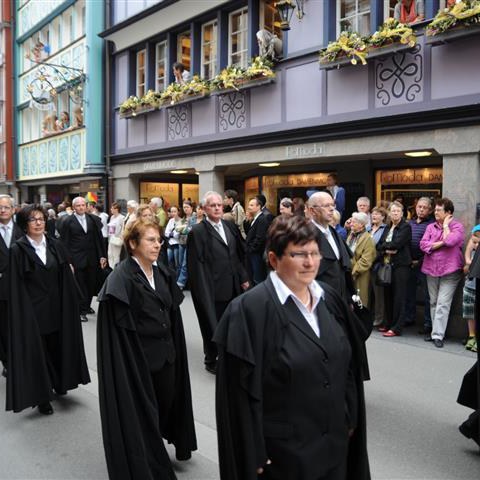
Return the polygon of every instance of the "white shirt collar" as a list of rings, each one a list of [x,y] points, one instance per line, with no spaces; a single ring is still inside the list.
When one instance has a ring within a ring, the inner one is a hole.
[[[329,233],[329,226],[325,227],[321,224],[317,223],[315,220],[311,219],[311,222],[325,234],[325,233]]]
[[[221,219],[217,222],[215,222],[212,220],[207,216],[206,215],[206,219],[212,226],[216,227],[214,226],[220,225],[221,227],[223,226],[221,220]]]
[[[27,238],[32,246],[32,247],[36,248],[41,247],[46,247],[46,239],[45,235],[42,236],[42,240],[39,242],[38,242],[27,235],[26,236]]]
[[[2,228],[6,227],[7,228],[10,230],[14,229],[13,228],[13,224],[14,225],[13,219],[9,219],[11,220],[6,224],[2,224]]]
[[[278,297],[282,305],[286,303],[286,302],[290,296],[294,297],[301,302],[301,301],[281,279],[275,271],[270,272],[270,278],[273,284]],[[310,283],[308,287],[310,291],[312,298],[312,310],[315,310],[320,300],[324,298],[324,290],[315,280]]]

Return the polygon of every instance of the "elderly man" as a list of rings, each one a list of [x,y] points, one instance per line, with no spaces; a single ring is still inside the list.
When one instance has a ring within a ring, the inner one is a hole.
[[[412,263],[410,273],[409,280],[406,286],[405,323],[406,326],[414,324],[416,319],[416,308],[417,286],[420,285],[424,307],[423,333],[429,341],[432,327],[430,308],[430,300],[426,280],[426,276],[421,270],[424,254],[420,248],[420,242],[428,225],[434,222],[432,215],[432,205],[431,200],[427,197],[421,197],[417,202],[415,209],[416,215],[409,223],[412,232],[411,247]]]
[[[223,206],[223,199],[219,193],[210,191],[205,196],[203,200],[204,204],[205,218],[193,227],[187,238],[187,265],[191,288],[192,298],[199,322],[203,339],[206,370],[211,373],[216,373],[217,350],[216,346],[212,341],[213,334],[218,322],[230,301],[249,287],[248,277],[244,267],[244,241],[238,229],[233,223],[222,220]]]
[[[149,205],[153,212],[155,216],[156,216],[161,227],[164,229],[168,221],[168,217],[166,212],[165,212],[163,199],[159,197],[153,197],[150,202]]]
[[[369,220],[366,226],[366,230],[369,232],[371,229],[371,216],[370,211],[371,203],[369,198],[365,196],[362,196],[358,198],[356,203],[357,207],[357,212],[359,212],[367,214]],[[348,230],[350,231],[352,218],[349,218],[345,223],[344,227]]]
[[[60,238],[69,253],[71,257],[71,262],[74,268],[75,277],[82,291],[82,298],[80,302],[80,317],[83,322],[88,321],[86,315],[94,312],[91,306],[92,297],[96,294],[97,280],[99,269],[107,266],[105,247],[102,234],[102,224],[99,217],[86,212],[87,205],[84,197],[76,197],[72,203],[74,213],[70,216],[65,218],[62,222],[60,232]]]
[[[333,287],[345,300],[350,301],[354,291],[351,273],[351,253],[334,228],[330,226],[333,216],[335,208],[335,204],[331,195],[326,192],[315,192],[310,197],[308,203],[308,213],[312,222],[317,228],[317,241],[322,258],[316,279],[324,282]]]
[[[15,207],[13,199],[8,195],[0,195],[0,360],[4,366],[2,374],[6,377],[6,371],[7,355],[6,351],[7,345],[7,300],[9,281],[8,275],[9,259],[9,249],[14,242],[24,235],[22,231],[13,221],[13,216],[15,212]]]

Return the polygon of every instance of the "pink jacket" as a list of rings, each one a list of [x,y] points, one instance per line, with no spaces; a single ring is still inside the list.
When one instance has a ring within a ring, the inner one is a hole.
[[[454,219],[449,223],[450,232],[445,241],[444,245],[440,248],[436,250],[432,250],[432,244],[439,241],[443,240],[443,227],[436,222],[427,226],[425,233],[420,242],[420,248],[425,254],[422,266],[422,272],[433,277],[440,277],[461,270],[464,262],[462,250],[464,239],[464,226],[458,221]]]

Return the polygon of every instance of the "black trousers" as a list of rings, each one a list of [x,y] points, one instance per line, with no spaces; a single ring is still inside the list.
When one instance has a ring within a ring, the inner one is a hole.
[[[61,384],[61,376],[62,366],[61,353],[60,336],[58,331],[49,334],[41,335],[43,347],[49,375],[52,386],[57,392],[62,391],[63,387]]]
[[[392,285],[385,287],[385,326],[399,334],[402,332],[405,319],[405,305],[407,290],[407,285],[410,273],[410,266],[400,266],[392,268]]]
[[[205,365],[215,366],[218,353],[217,347],[211,338],[203,338],[204,350],[205,359],[204,361]],[[215,302],[215,306],[217,325],[219,321],[227,307],[229,303],[228,301],[226,302]]]
[[[0,299],[0,360],[6,367],[7,359],[7,354],[8,332],[7,304],[7,302]]]
[[[170,429],[169,422],[172,418],[171,413],[175,396],[175,364],[165,363],[161,370],[151,373],[152,382],[154,387],[158,407],[160,430],[164,437],[167,435]]]
[[[82,298],[79,299],[79,304],[80,314],[87,314],[91,304],[92,299],[96,292],[95,291],[97,280],[97,271],[100,267],[97,265],[93,266],[88,266],[82,269],[75,268],[75,277],[77,281],[82,292]]]
[[[343,463],[338,466],[328,471],[326,475],[320,477],[316,480],[346,480],[346,471],[347,473],[346,463]],[[258,480],[286,480],[284,476],[280,477],[275,476],[270,473],[268,465],[264,467],[264,473],[258,476]]]

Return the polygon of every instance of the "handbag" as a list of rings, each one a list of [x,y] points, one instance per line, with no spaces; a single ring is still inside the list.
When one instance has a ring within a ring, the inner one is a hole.
[[[392,265],[389,263],[384,263],[379,266],[379,267],[377,271],[376,278],[376,282],[375,282],[377,286],[390,286],[392,282]]]
[[[123,246],[123,240],[121,237],[113,236],[111,236],[109,241],[112,245],[120,247],[121,246]]]

